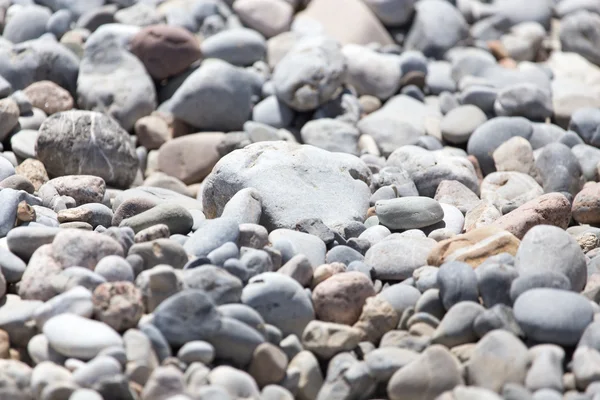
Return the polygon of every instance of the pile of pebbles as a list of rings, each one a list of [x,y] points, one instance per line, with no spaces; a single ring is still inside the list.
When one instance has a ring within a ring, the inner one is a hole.
[[[0,0],[0,400],[376,400],[600,400],[600,41],[600,1],[591,0]]]

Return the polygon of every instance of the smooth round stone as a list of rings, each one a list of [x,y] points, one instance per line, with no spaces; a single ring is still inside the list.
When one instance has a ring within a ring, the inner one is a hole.
[[[511,286],[514,281],[519,275],[517,270],[512,266],[505,264],[497,263],[492,263],[488,264],[484,263],[475,270],[477,278],[479,290],[484,305],[489,308],[497,304],[502,304],[511,305],[512,301],[510,295]]]
[[[255,62],[263,59],[266,52],[266,42],[263,36],[254,30],[242,28],[240,29],[231,29],[216,34],[202,41],[200,48],[203,57],[220,59],[234,65],[243,66],[251,65]]]
[[[370,247],[365,256],[365,264],[374,269],[375,275],[378,279],[400,281],[410,278],[415,270],[420,267],[427,265],[427,258],[432,249],[436,246],[437,242],[432,239],[421,237],[407,237],[391,238],[391,236]]]
[[[117,122],[103,114],[95,112],[75,110],[53,115],[46,119],[40,128],[39,135],[36,146],[37,157],[42,161],[50,174],[56,176],[83,174],[95,175],[104,179],[107,184],[119,187],[128,187],[134,179],[138,168],[138,160],[127,132],[121,128]],[[67,123],[68,129],[60,128]],[[65,143],[69,143],[71,147],[65,147]]]
[[[85,318],[72,314],[62,314],[49,319],[44,325],[43,332],[52,347],[61,354],[70,357],[82,359],[90,359],[94,357],[102,350],[108,347],[115,346],[123,346],[123,341],[117,332],[104,323]]]
[[[26,41],[39,38],[46,32],[46,25],[51,16],[51,12],[45,7],[34,5],[26,5],[11,15],[11,17],[7,20],[2,37],[16,44]]]
[[[597,45],[600,38],[600,16],[596,13],[585,10],[568,15],[561,20],[560,30],[559,35],[562,51],[569,52],[578,53],[593,64],[600,65],[600,50],[598,50]]]
[[[313,110],[332,99],[342,83],[346,69],[345,59],[337,42],[330,38],[315,36],[303,38],[277,63],[273,72],[272,79],[277,97],[291,108],[298,111],[306,111]],[[315,75],[310,71],[321,70],[321,74]]]
[[[483,111],[478,107],[473,105],[467,104],[455,108],[447,113],[442,119],[440,127],[443,139],[452,144],[460,144],[467,143],[470,137],[478,127],[487,121],[487,117]]]
[[[580,163],[583,175],[587,181],[597,181],[599,177],[598,175],[598,171],[596,167],[600,161],[600,149],[594,147],[589,145],[583,144],[579,144],[572,147],[571,150]]]
[[[509,139],[516,136],[520,136],[529,139],[533,132],[532,124],[526,119],[521,117],[496,117],[480,125],[473,133],[469,139],[467,147],[468,154],[475,156],[478,160],[484,175],[495,171],[495,167],[492,155],[494,150]]]
[[[92,292],[82,286],[78,286],[54,297],[46,302],[34,312],[34,318],[38,329],[42,329],[46,322],[51,318],[58,315],[66,313],[74,314],[86,318],[91,318],[93,314]]]
[[[600,126],[600,110],[596,108],[584,107],[576,110],[572,115],[569,124],[569,130],[578,134],[586,143],[595,147],[600,146],[600,131],[598,127]]]
[[[265,321],[259,313],[251,307],[244,304],[232,303],[218,306],[218,310],[222,315],[242,322],[263,334],[265,333]]]
[[[260,395],[258,387],[252,376],[245,372],[229,366],[219,366],[210,372],[207,377],[208,381],[210,384],[222,387],[234,398],[259,398]]]
[[[113,282],[126,281],[133,282],[134,278],[134,273],[131,266],[123,257],[117,256],[107,256],[99,261],[94,271],[105,278],[109,282]]]
[[[468,383],[472,385],[499,392],[505,384],[513,382],[520,383],[524,381],[528,365],[528,355],[527,348],[519,339],[509,332],[502,330],[494,330],[485,335],[477,344],[473,349],[470,360],[466,363],[466,368],[469,374]],[[482,398],[478,396],[474,398]]]
[[[555,192],[560,192],[574,196],[580,191],[584,182],[581,167],[577,159],[568,146],[561,143],[552,143],[545,146],[540,152],[536,159],[535,165],[538,171],[542,181],[542,185],[546,193]]]
[[[217,311],[215,305],[207,294],[200,290],[193,289],[182,291],[168,298],[159,305],[154,311],[154,316],[152,323],[164,336],[171,346],[178,347],[194,340],[201,340],[217,332],[221,325],[221,317]]]
[[[275,128],[285,128],[292,122],[294,115],[294,111],[290,109],[287,105],[279,100],[274,94],[265,98],[255,105],[252,111],[252,120],[258,122],[263,123]]]
[[[289,30],[293,18],[295,2],[276,0],[242,0],[234,2],[233,9],[244,25],[259,32],[267,38],[272,37]]]
[[[137,56],[141,60],[151,76],[155,79],[161,80],[176,75],[185,71],[192,63],[200,58],[201,54],[198,41],[194,35],[185,29],[173,26],[163,25],[153,25],[144,28],[132,38],[130,46],[131,52]]]
[[[543,121],[553,115],[553,110],[551,94],[532,83],[522,83],[516,85],[508,86],[499,92],[495,104],[496,114],[500,116],[522,116],[532,120]]]
[[[123,220],[119,225],[121,227],[131,227],[137,233],[143,230],[159,224],[164,224],[169,228],[169,232],[173,234],[187,234],[191,231],[193,223],[193,218],[189,211],[180,205],[176,204],[162,203],[146,211],[129,218]]]
[[[415,361],[400,369],[393,374],[387,386],[387,394],[391,400],[420,399],[423,393],[427,393],[433,398],[435,398],[448,390],[452,389],[463,382],[460,370],[460,364],[456,358],[445,347],[438,345],[428,347]]]
[[[7,249],[0,247],[0,270],[5,279],[9,283],[16,283],[20,281],[27,266],[25,262],[20,258]]]
[[[375,212],[381,224],[391,229],[397,230],[401,230],[420,228],[435,224],[443,220],[444,216],[444,211],[438,202],[428,197],[407,197],[388,200],[382,200],[377,202],[375,206]]]
[[[399,60],[397,56],[378,53],[365,46],[351,44],[343,47],[342,51],[348,62],[347,82],[353,86],[357,91],[359,95],[371,95],[376,97],[381,100],[386,100],[397,92],[400,85],[401,72],[398,66]]]
[[[460,262],[448,262],[441,265],[437,274],[437,282],[439,289],[440,298],[445,308],[448,310],[454,305],[462,301],[473,301],[477,303],[479,296],[477,281],[477,277],[472,267],[468,264]]]
[[[309,296],[298,282],[291,278],[284,275],[271,272],[267,272],[251,278],[242,293],[242,302],[258,311],[266,322],[280,328],[284,336],[293,333],[300,337],[306,325],[315,318],[313,306]]]
[[[203,62],[200,67],[190,74],[172,96],[166,104],[169,111],[177,118],[200,130],[205,131],[227,132],[240,130],[251,115],[252,97],[257,90],[257,83],[254,75],[243,69],[238,68],[224,61],[217,59],[211,59],[210,62]],[[203,106],[199,109],[197,108],[199,104]],[[220,107],[214,107],[218,103]]]
[[[428,0],[415,3],[416,16],[406,37],[405,46],[409,49],[419,50],[427,57],[438,59],[442,59],[444,54],[458,43],[459,41],[468,36],[468,25],[464,18],[456,8],[450,3],[438,0]],[[444,23],[440,24],[443,19]]]
[[[286,262],[294,256],[298,254],[302,254],[306,256],[314,268],[325,263],[326,247],[325,243],[317,236],[301,232],[294,231],[290,229],[276,229],[271,232],[268,238],[271,244],[282,253],[283,261]]]
[[[215,354],[215,349],[210,343],[202,341],[191,341],[182,346],[178,352],[177,357],[182,361],[188,364],[195,362],[201,362],[207,365],[213,361]]]
[[[539,271],[532,271],[520,274],[512,283],[510,289],[510,297],[512,302],[514,303],[520,295],[531,289],[540,288],[550,288],[563,290],[567,291],[571,290],[571,282],[567,276],[560,272],[549,270],[541,270]]]
[[[477,335],[474,329],[474,321],[486,310],[480,304],[472,301],[462,301],[452,306],[444,316],[435,330],[432,335],[432,343],[441,344],[449,348],[469,343],[473,343],[477,341]]]
[[[301,136],[304,143],[311,145],[333,152],[341,152],[356,155],[358,155],[358,140],[360,133],[357,128],[348,123],[328,118],[323,118],[310,121],[303,126],[301,132]]]
[[[11,137],[11,146],[14,153],[21,158],[25,159],[30,158],[36,158],[36,151],[35,149],[38,136],[38,131],[30,129],[21,130]]]
[[[235,319],[224,317],[221,320],[221,327],[207,339],[214,347],[217,359],[234,365],[239,368],[248,365],[257,346],[265,342],[265,339],[261,333],[244,323]]]
[[[521,242],[515,258],[515,266],[520,274],[542,271],[552,271],[562,273],[569,278],[573,290],[579,292],[584,289],[587,279],[587,273],[585,256],[580,247],[572,236],[560,228],[548,225],[538,225],[529,230]]]
[[[191,289],[197,289],[202,290],[212,299],[215,304],[221,304],[239,302],[242,289],[242,281],[222,268],[209,265],[205,265],[200,267],[185,270],[183,274],[183,281],[186,286]]]
[[[359,272],[346,272],[336,274],[317,285],[314,289],[312,295],[313,304],[318,319],[324,321],[350,325],[354,324],[358,319],[362,311],[365,302],[367,298],[376,295],[370,278]]]
[[[514,305],[514,315],[525,334],[530,338],[538,342],[547,343],[554,343],[559,345],[570,346],[577,344],[587,326],[592,322],[594,311],[588,300],[579,294],[561,290],[544,288],[531,289],[518,297]]]
[[[202,221],[199,227],[190,238],[185,242],[184,248],[187,253],[200,257],[205,256],[214,250],[229,242],[237,242],[239,235],[239,224],[234,220],[223,218],[216,219]]]

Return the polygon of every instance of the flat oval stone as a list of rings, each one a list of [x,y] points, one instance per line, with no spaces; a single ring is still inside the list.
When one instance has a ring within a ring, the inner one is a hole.
[[[405,197],[395,199],[378,201],[375,206],[375,212],[381,224],[391,229],[409,229],[422,228],[442,221],[444,217],[444,211],[438,202],[428,197]]]
[[[118,226],[122,227],[126,226],[130,227],[137,233],[143,230],[159,224],[163,224],[167,226],[171,234],[187,234],[191,231],[193,223],[193,218],[189,211],[180,205],[176,204],[163,203],[137,215],[123,220]]]
[[[551,343],[566,346],[571,346],[577,344],[587,326],[592,322],[594,312],[589,300],[578,294],[562,290],[545,288],[531,289],[518,297],[514,305],[514,315],[521,328],[528,337],[538,342]]]
[[[44,324],[43,333],[47,337],[50,344],[54,349],[65,356],[88,360],[94,357],[102,350],[108,347],[115,346],[123,346],[123,341],[117,332],[104,323],[85,318],[72,314],[62,314],[51,318]]]

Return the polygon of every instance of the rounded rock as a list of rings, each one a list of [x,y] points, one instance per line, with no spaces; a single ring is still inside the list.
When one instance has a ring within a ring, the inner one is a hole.
[[[525,334],[531,339],[541,343],[552,343],[565,346],[571,346],[577,344],[587,326],[592,322],[594,312],[589,300],[578,294],[567,291],[547,288],[536,288],[526,292],[517,298],[514,305],[514,316]]]
[[[312,296],[314,306],[317,317],[323,321],[333,322],[342,324],[351,325],[357,321],[362,311],[363,306],[367,298],[376,294],[370,279],[360,272],[346,272],[336,274],[317,285],[313,291]]]

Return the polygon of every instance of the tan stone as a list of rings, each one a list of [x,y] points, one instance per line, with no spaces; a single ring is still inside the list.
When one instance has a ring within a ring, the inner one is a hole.
[[[315,269],[313,273],[311,287],[314,289],[317,285],[331,277],[336,274],[346,272],[346,265],[342,263],[332,263],[330,264],[324,264],[319,266]]]
[[[151,115],[140,118],[135,124],[134,129],[135,133],[139,141],[139,144],[150,150],[158,149],[166,142],[171,139],[172,133],[166,120],[155,115]]]
[[[369,341],[376,344],[386,333],[395,329],[398,325],[400,317],[391,305],[379,296],[367,298],[361,314],[358,320],[353,326],[362,332],[361,341]]]
[[[506,252],[515,256],[521,241],[510,233],[494,226],[481,227],[466,233],[441,242],[436,245],[430,253],[428,257],[428,265],[439,266],[448,261],[461,261],[467,263],[475,268],[491,256]]]
[[[552,225],[565,229],[568,227],[571,217],[571,206],[569,201],[563,194],[557,193],[550,193],[541,196],[526,203],[495,221],[493,225],[501,229],[505,229],[520,239],[533,227],[539,225]]]
[[[371,280],[363,273],[354,271],[337,274],[317,285],[313,291],[312,296],[315,312],[319,320],[350,325],[354,324],[359,318],[364,304],[367,298],[376,294]]]
[[[0,330],[0,359],[9,359],[11,358],[10,349],[10,341],[8,333],[3,330]]]
[[[214,166],[220,158],[217,147],[226,134],[213,132],[214,133],[200,133],[183,136],[169,141],[160,148],[158,156],[158,166],[161,171],[177,178],[187,184],[197,183],[203,180],[211,171]]]
[[[32,84],[23,90],[31,102],[33,106],[42,110],[49,116],[56,113],[71,110],[74,106],[74,101],[70,93],[55,83],[50,81],[39,81]]]
[[[259,387],[263,387],[270,384],[277,384],[285,378],[286,373],[286,369],[288,365],[288,358],[284,352],[278,347],[268,342],[258,345],[254,351],[252,360],[248,369],[248,373],[254,378]]]
[[[347,325],[321,321],[313,320],[306,327],[302,336],[302,342],[304,349],[310,351],[322,359],[326,360],[330,359],[338,353],[355,349],[361,341],[361,331],[353,327]]]
[[[321,23],[326,33],[337,40],[342,44],[347,44],[352,43],[365,45],[374,42],[384,45],[395,43],[392,38],[369,8],[360,0],[312,0],[307,8],[302,12],[297,14],[296,18],[308,17]]]
[[[600,183],[592,183],[594,184],[587,185],[575,196],[572,207],[572,214],[574,220],[583,224],[596,224],[600,223]]]
[[[491,224],[502,216],[501,212],[497,209],[494,205],[487,201],[480,201],[478,204],[466,213],[464,227],[465,232],[473,231],[473,229],[481,228],[487,226]]]
[[[49,178],[43,163],[38,160],[32,159],[26,159],[19,165],[15,169],[17,174],[23,176],[29,180],[33,185],[36,191],[45,183],[49,180]]]

